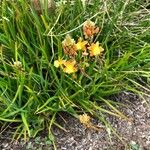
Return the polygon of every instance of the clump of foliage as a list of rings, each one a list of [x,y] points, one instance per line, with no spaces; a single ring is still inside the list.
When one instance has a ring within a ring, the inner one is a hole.
[[[56,2],[56,10],[52,12],[47,10],[49,8],[44,8],[39,14],[29,2],[24,0],[14,1],[3,0],[1,4],[0,37],[0,123],[3,129],[12,123],[16,124],[14,135],[15,138],[20,138],[23,134],[25,138],[30,137],[35,137],[40,130],[47,129],[51,139],[51,125],[61,126],[54,120],[59,112],[66,112],[77,118],[82,122],[80,114],[86,113],[96,117],[108,127],[112,127],[105,121],[105,113],[126,119],[129,119],[116,108],[120,103],[111,100],[110,96],[125,91],[133,92],[142,97],[147,94],[142,91],[150,91],[148,88],[142,85],[148,83],[150,75],[150,55],[149,32],[148,28],[149,24],[148,19],[149,12],[147,10],[147,4],[142,4],[141,1],[126,1],[126,3],[120,0],[114,3],[111,1],[92,0],[89,4],[79,0],[75,2],[69,2],[64,3]]]

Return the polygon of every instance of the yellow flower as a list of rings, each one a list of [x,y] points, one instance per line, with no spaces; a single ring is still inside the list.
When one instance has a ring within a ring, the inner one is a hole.
[[[79,119],[82,124],[87,128],[93,129],[97,131],[100,131],[101,129],[99,126],[93,125],[91,121],[91,117],[86,114],[82,114],[84,115],[79,115]]]
[[[62,41],[63,46],[67,47],[65,46],[71,46],[75,44],[74,38],[73,40],[69,34],[67,34],[63,42]]]
[[[79,115],[79,119],[82,124],[86,126],[89,124],[91,124],[91,123],[90,119],[91,120],[90,116],[86,115],[88,114],[82,114],[84,115]]]
[[[59,59],[60,60],[55,60],[54,62],[54,66],[57,68],[61,66],[65,63],[65,60]]]
[[[74,73],[77,71],[77,68],[75,67],[76,63],[75,59],[74,61],[70,60],[68,62],[67,60],[64,64],[65,67],[63,69],[64,72],[69,74]]]
[[[60,59],[59,60],[55,60],[54,63],[54,65],[56,68],[61,67],[61,68],[64,72],[69,74],[74,73],[77,71],[77,67],[74,65],[76,65],[76,61],[74,60],[75,61],[71,60],[68,61]]]
[[[99,42],[96,42],[96,44],[92,43],[90,47],[88,47],[90,54],[90,56],[94,56],[98,55],[102,54],[100,53],[104,51],[104,50],[100,45],[99,47]]]
[[[88,42],[87,41],[83,41],[82,38],[79,38],[77,43],[74,45],[76,45],[76,49],[79,50],[86,50],[86,45]]]
[[[86,127],[88,127],[88,128],[92,126],[91,119],[91,117],[86,114],[82,114],[84,115],[79,115],[79,119],[82,124]]]

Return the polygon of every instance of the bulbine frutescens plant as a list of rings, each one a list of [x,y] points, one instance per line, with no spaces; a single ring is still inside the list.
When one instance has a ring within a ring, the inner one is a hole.
[[[117,108],[119,103],[112,100],[110,96],[126,90],[142,94],[142,92],[138,92],[139,87],[144,88],[136,82],[143,77],[146,78],[150,75],[146,70],[149,66],[149,58],[150,54],[149,47],[144,40],[147,40],[143,33],[143,31],[134,38],[123,26],[117,24],[120,22],[118,13],[122,14],[122,17],[126,17],[123,12],[125,6],[119,4],[123,4],[120,0],[116,3],[109,3],[105,2],[110,8],[98,13],[100,6],[103,6],[103,1],[99,4],[100,1],[93,1],[94,5],[90,3],[89,6],[83,8],[81,1],[71,4],[67,3],[58,5],[54,14],[50,14],[43,8],[40,13],[35,9],[31,7],[27,1],[11,1],[3,0],[1,7],[2,17],[0,27],[0,40],[1,44],[0,49],[0,123],[2,132],[12,123],[15,128],[14,134],[14,138],[20,138],[23,134],[26,140],[27,137],[35,137],[39,131],[46,129],[50,138],[52,139],[51,127],[53,125],[62,128],[56,121],[56,116],[62,112],[66,112],[77,118],[87,127],[98,130],[100,130],[90,122],[91,116],[95,116],[108,127],[112,127],[106,122],[105,117],[106,113],[127,119]],[[91,18],[87,20],[87,12],[91,12]],[[129,4],[129,8],[129,12],[134,9]],[[134,28],[129,28],[128,31],[134,31]],[[121,17],[121,21],[126,20]]]

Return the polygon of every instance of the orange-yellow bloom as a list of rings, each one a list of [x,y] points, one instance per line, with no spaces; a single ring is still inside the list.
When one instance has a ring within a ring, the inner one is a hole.
[[[86,48],[86,44],[89,43],[87,41],[83,41],[82,38],[79,38],[77,43],[74,45],[76,45],[76,49],[79,50],[84,50],[85,52]]]
[[[105,50],[100,46],[99,47],[99,42],[96,42],[96,44],[94,43],[92,43],[90,47],[88,47],[90,55],[90,56],[94,56],[99,55]]]
[[[77,71],[77,67],[74,65],[76,65],[76,61],[74,60],[75,61],[70,60],[68,62],[67,60],[64,64],[65,67],[63,69],[64,72],[69,74],[74,73]]]
[[[99,28],[95,26],[95,23],[88,19],[88,20],[84,22],[83,27],[83,33],[85,37],[85,38],[89,38],[93,36],[95,34],[99,32]]]
[[[54,66],[57,68],[61,66],[65,63],[65,60],[59,59],[60,60],[55,60],[54,62]]]
[[[73,56],[77,55],[76,51],[77,51],[75,44],[71,46],[63,46],[64,54],[71,56]]]
[[[74,38],[73,40],[69,34],[67,35],[66,36],[63,42],[62,42],[64,53],[70,56],[72,56],[76,55],[76,48]]]
[[[82,114],[84,115],[79,115],[79,120],[86,128],[90,128],[96,130],[96,131],[100,131],[102,129],[98,127],[100,126],[93,125],[91,121],[91,117],[86,114]]]
[[[90,125],[91,124],[91,120],[90,116],[86,115],[88,114],[82,114],[84,115],[79,115],[79,119],[82,124],[86,126]]]

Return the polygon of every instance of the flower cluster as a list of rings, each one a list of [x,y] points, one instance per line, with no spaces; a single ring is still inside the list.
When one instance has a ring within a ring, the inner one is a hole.
[[[83,115],[79,115],[79,120],[83,125],[87,127],[91,126],[91,117],[86,114],[81,114]]]
[[[57,60],[54,62],[54,66],[58,68],[59,67],[61,67],[65,73],[72,74],[70,73],[75,73],[77,71],[76,62],[75,60],[67,60],[69,61],[60,59],[58,60]]]
[[[88,38],[94,37],[93,36],[99,32],[99,28],[94,25],[96,24],[88,19],[87,22],[86,20],[83,26],[83,32],[85,36],[86,40]]]
[[[95,23],[90,20],[88,20],[84,22],[83,27],[83,32],[84,38],[82,38],[80,37],[77,41],[77,43],[68,33],[62,43],[63,50],[66,58],[67,59],[59,59],[54,61],[54,66],[58,68],[59,66],[65,73],[70,74],[77,72],[79,69],[83,69],[84,68],[79,68],[79,66],[83,66],[83,64],[85,64],[84,67],[88,67],[89,66],[88,61],[90,57],[95,57],[99,55],[101,55],[104,50],[100,45],[100,43],[98,42],[93,42],[93,37],[99,32],[99,28],[97,27],[96,27]],[[80,56],[80,62],[77,61],[77,57],[78,59]],[[83,58],[87,58],[83,60],[85,62],[82,62],[82,57]],[[85,60],[87,61],[86,63]],[[81,65],[81,61],[82,63]]]
[[[98,126],[93,124],[91,121],[91,117],[85,113],[86,114],[79,115],[79,119],[80,123],[82,123],[86,128],[93,129],[97,131],[100,131],[102,128]]]

